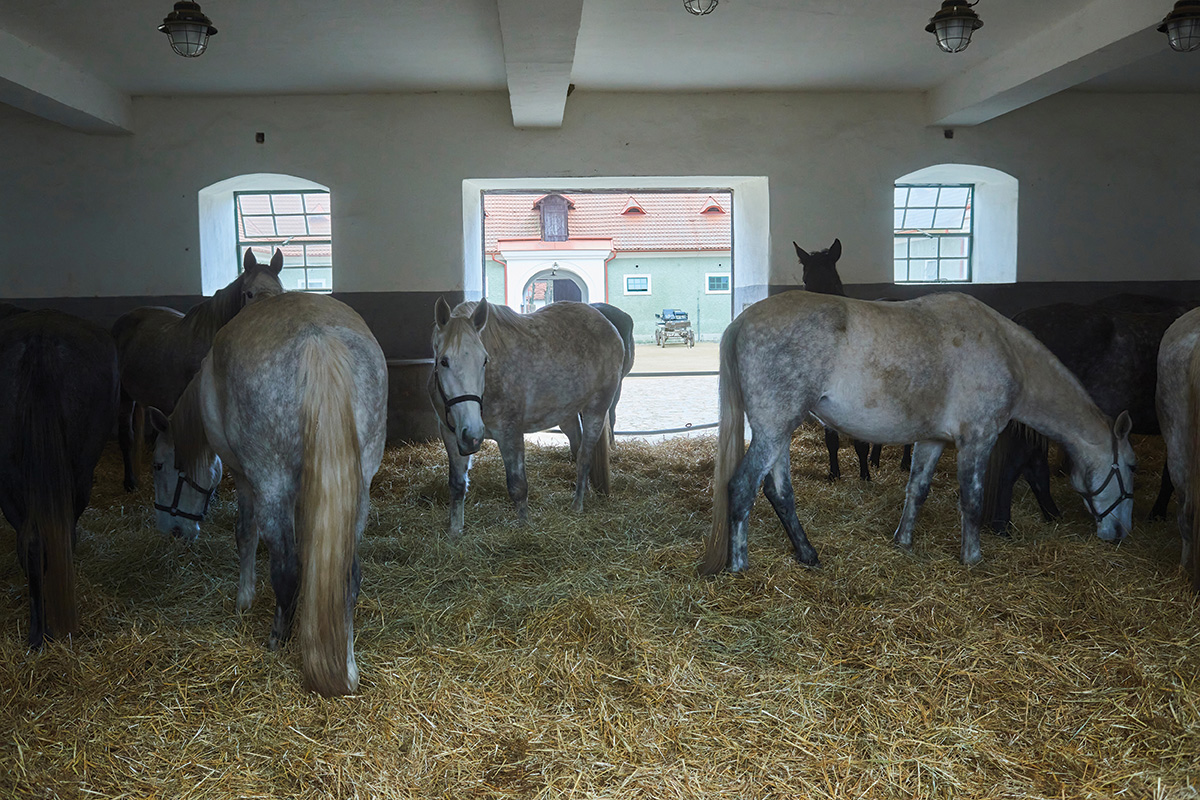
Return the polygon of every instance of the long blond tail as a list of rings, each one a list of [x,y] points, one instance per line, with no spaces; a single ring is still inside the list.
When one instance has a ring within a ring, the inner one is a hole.
[[[1188,481],[1186,501],[1191,506],[1191,562],[1190,569],[1193,588],[1200,593],[1200,345],[1193,349],[1188,368],[1188,410],[1190,450],[1188,457]]]
[[[590,462],[590,480],[592,487],[598,494],[605,495],[610,494],[611,482],[610,453],[611,449],[610,442],[611,437],[610,432],[609,416],[606,412],[602,431],[593,447]]]
[[[356,551],[357,522],[367,493],[362,479],[361,456],[353,405],[355,386],[351,369],[352,357],[344,342],[333,337],[313,335],[303,344],[300,362],[301,414],[303,449],[303,466],[296,516],[296,533],[301,555],[301,583],[298,610],[304,686],[327,697],[355,692],[359,677],[354,659],[352,622],[349,617],[352,566]]]
[[[705,550],[699,569],[701,575],[711,575],[723,570],[728,564],[730,535],[728,482],[745,452],[744,433],[744,400],[741,388],[740,374],[734,350],[736,339],[741,326],[738,319],[727,327],[720,344],[719,387],[719,425],[718,448],[715,458],[713,488],[713,514],[711,531],[705,542]]]

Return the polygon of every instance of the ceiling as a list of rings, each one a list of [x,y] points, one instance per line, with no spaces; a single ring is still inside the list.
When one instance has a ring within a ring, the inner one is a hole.
[[[926,93],[930,124],[975,125],[1058,91],[1189,92],[1200,91],[1200,53],[1175,54],[1155,29],[1173,0],[984,0],[975,9],[985,23],[966,52],[943,54],[923,28],[941,0],[722,0],[713,14],[694,18],[675,0],[293,0],[203,0],[202,7],[219,31],[200,59],[177,57],[156,27],[173,5],[169,0],[0,0],[0,101],[84,131],[113,134],[132,130],[131,97],[145,95],[242,95],[434,91],[507,91],[517,127],[560,127],[571,83],[580,91],[909,91]]]

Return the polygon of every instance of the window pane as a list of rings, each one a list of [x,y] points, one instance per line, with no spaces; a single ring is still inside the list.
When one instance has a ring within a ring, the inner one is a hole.
[[[932,208],[936,206],[939,189],[936,187],[917,187],[911,189],[908,204],[909,208],[916,207],[927,207]]]
[[[906,218],[903,227],[905,229],[914,229],[919,230],[932,228],[932,225],[934,213],[933,209],[914,209],[910,208],[906,213]]]
[[[894,187],[894,208],[901,209],[906,206],[909,191],[907,187]]]
[[[329,193],[309,193],[304,195],[304,210],[310,214],[329,214],[331,210],[330,197]]]
[[[918,262],[923,264],[922,275],[918,280],[931,281],[936,281],[939,276],[939,262],[935,259],[930,259],[923,262]]]
[[[968,245],[969,239],[966,237],[951,237],[947,236],[940,239],[940,255],[943,257],[966,257],[968,253]]]
[[[717,275],[712,275],[707,278],[709,292],[722,292],[729,291],[729,276]]]
[[[321,215],[311,215],[307,218],[308,226],[308,234],[316,236],[323,236],[327,237],[331,236],[331,219],[329,215],[323,214]]]
[[[907,272],[908,268],[908,260],[894,260],[894,281],[899,282],[908,281],[908,276]]]
[[[955,209],[937,209],[932,227],[939,230],[962,230],[965,215],[965,211],[961,208]]]
[[[291,214],[302,214],[304,211],[304,206],[303,195],[297,194],[272,194],[273,210],[276,215]]]
[[[940,261],[940,276],[943,280],[964,281],[968,280],[968,261],[964,259],[949,259]]]
[[[908,254],[908,237],[895,237],[894,242],[894,258],[899,259],[907,258]]]
[[[903,226],[905,211],[901,208],[894,209],[894,219],[893,226],[894,230],[902,230]]]
[[[276,233],[273,217],[244,217],[243,219],[245,234],[246,238],[251,238],[274,237]]]
[[[970,191],[970,187],[942,187],[938,202],[938,206],[944,208],[956,206],[957,207],[966,207]]]
[[[626,276],[626,291],[633,292],[641,291],[643,292],[648,290],[648,277],[630,276]]]
[[[306,245],[306,252],[307,264],[311,267],[331,266],[332,262],[331,245],[328,244]]]
[[[251,214],[268,215],[272,213],[270,199],[269,195],[238,195],[238,201],[239,207],[242,214]]]
[[[332,282],[332,270],[329,268],[308,269],[308,289],[332,290]]]
[[[275,218],[278,235],[287,237],[302,236],[307,234],[307,228],[304,216],[279,216]]]
[[[279,276],[280,281],[284,289],[288,291],[302,290],[307,288],[305,277],[305,270],[301,268],[293,268],[291,269],[283,269]]]
[[[936,258],[938,254],[938,243],[936,239],[922,237],[909,239],[909,246],[910,250],[909,254],[910,258]]]

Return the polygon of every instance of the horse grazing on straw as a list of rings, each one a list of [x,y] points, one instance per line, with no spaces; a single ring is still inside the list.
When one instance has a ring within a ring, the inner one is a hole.
[[[1114,416],[1123,410],[1129,411],[1133,434],[1158,435],[1161,431],[1155,404],[1158,347],[1165,331],[1189,306],[1179,303],[1133,295],[1121,295],[1089,305],[1062,303],[1030,309],[1014,315],[1013,321],[1030,331],[1076,376],[1103,413]],[[1013,488],[1018,478],[1024,475],[1046,521],[1061,515],[1050,491],[1050,471],[1048,461],[1048,440],[1012,422],[999,437],[989,466],[983,519],[997,532],[1005,533],[1010,525]],[[1165,465],[1158,495],[1149,517],[1164,518],[1173,487]],[[1159,310],[1148,312],[1133,309],[1154,308],[1157,303],[1164,303]]]
[[[1157,409],[1167,450],[1167,465],[1179,495],[1177,499],[1177,518],[1181,539],[1181,566],[1191,577],[1193,588],[1200,592],[1200,548],[1197,543],[1200,532],[1200,515],[1197,511],[1200,500],[1200,309],[1194,309],[1180,317],[1164,334],[1158,354]]]
[[[616,329],[621,337],[624,347],[624,357],[621,370],[621,376],[609,410],[609,431],[611,444],[616,425],[616,409],[619,402],[623,380],[631,372],[635,354],[635,343],[633,337],[634,322],[632,317],[621,309],[607,303],[597,302],[589,304],[603,314]]]
[[[709,575],[727,566],[734,572],[747,568],[747,519],[759,484],[788,532],[800,563],[817,567],[820,562],[797,517],[790,475],[789,446],[792,432],[811,413],[824,423],[862,440],[885,443],[916,442],[904,508],[893,541],[909,550],[916,518],[928,493],[934,468],[946,442],[957,446],[962,521],[961,561],[969,565],[982,559],[979,540],[984,470],[994,439],[1012,418],[1065,443],[1073,459],[1072,485],[1083,495],[1103,540],[1118,541],[1128,533],[1131,521],[1133,452],[1128,442],[1129,418],[1124,412],[1114,424],[1095,406],[1077,380],[1033,336],[976,299],[957,293],[932,295],[905,302],[868,302],[795,290],[755,303],[732,322],[720,341],[719,440],[715,464],[713,524],[700,570]],[[743,414],[748,418],[754,438],[743,455]]]
[[[109,333],[93,323],[52,310],[21,312],[10,306],[0,312],[0,463],[0,510],[17,532],[17,556],[27,576],[30,600],[29,646],[40,649],[45,638],[71,636],[79,631],[73,552],[77,521],[89,502],[95,467],[109,434],[117,405],[118,380],[116,351]]]
[[[527,521],[528,491],[525,471],[524,434],[558,426],[567,435],[577,464],[573,511],[581,511],[588,482],[601,494],[608,494],[610,482],[608,416],[620,380],[625,351],[620,335],[602,314],[586,304],[574,302],[553,303],[527,316],[485,301],[460,303],[453,311],[441,297],[436,304],[432,344],[436,362],[428,387],[449,459],[450,535],[462,533],[465,495],[471,458],[486,437],[497,441],[505,467],[508,490],[521,522]]]
[[[847,296],[835,265],[842,252],[841,240],[836,238],[828,249],[810,253],[804,250],[794,241],[793,244],[802,267],[802,276],[804,289],[811,292],[841,296]],[[880,467],[881,446],[857,440],[851,440],[860,466],[860,480],[870,480],[869,465]],[[838,453],[840,445],[839,433],[831,427],[825,427],[824,432],[829,461],[829,480],[835,480],[841,477]],[[911,461],[911,444],[905,444],[900,468],[909,470]]]
[[[243,260],[243,271],[235,280],[208,299],[192,307],[186,314],[167,307],[138,307],[118,318],[111,329],[118,348],[121,376],[121,399],[118,423],[118,437],[124,464],[124,488],[130,492],[138,486],[138,456],[142,440],[142,414],[135,414],[135,406],[153,406],[169,414],[211,347],[215,333],[249,303],[284,291],[278,277],[283,265],[283,252],[277,249],[269,265],[260,265],[251,250],[247,250]]]
[[[355,692],[358,678],[353,649],[353,610],[361,580],[355,547],[367,521],[369,485],[382,459],[386,429],[387,372],[382,350],[360,316],[344,304],[325,295],[286,292],[248,307],[217,334],[210,352],[168,419],[155,409],[149,413],[160,434],[154,453],[159,464],[172,465],[193,480],[206,474],[218,455],[234,475],[238,501],[236,535],[241,567],[237,599],[238,610],[248,609],[254,598],[255,554],[260,535],[269,548],[276,609],[268,647],[274,650],[289,637],[295,613],[299,615],[304,685],[326,696]],[[155,482],[160,505],[178,491],[166,480]]]

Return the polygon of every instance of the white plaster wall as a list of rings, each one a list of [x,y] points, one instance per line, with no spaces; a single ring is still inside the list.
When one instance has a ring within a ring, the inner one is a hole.
[[[220,98],[137,98],[133,103],[135,135],[105,138],[76,133],[3,106],[0,115],[0,298],[201,293],[197,191],[239,174],[267,172],[301,176],[329,187],[336,197],[334,256],[338,291],[448,291],[464,288],[462,265],[473,240],[463,232],[463,179],[719,175],[765,176],[769,183],[769,234],[768,251],[738,260],[739,285],[750,275],[767,275],[771,284],[800,283],[791,242],[824,248],[836,235],[845,247],[839,267],[846,283],[885,283],[891,280],[891,185],[895,177],[939,163],[973,163],[998,169],[1020,180],[1018,277],[1021,281],[1194,279],[1200,276],[1200,228],[1193,219],[1200,189],[1188,159],[1200,121],[1200,106],[1190,96],[1065,93],[945,139],[941,130],[923,127],[923,96],[899,94],[575,94],[569,100],[562,130],[516,130],[504,93]],[[265,144],[255,144],[255,131],[265,132]],[[735,248],[743,211],[735,219]]]

